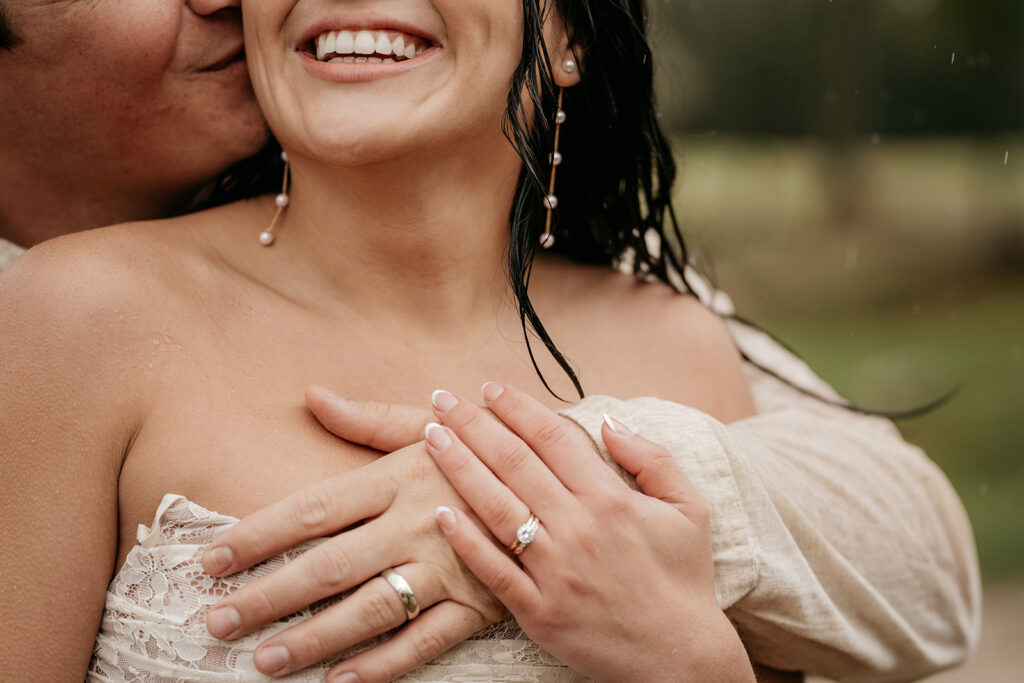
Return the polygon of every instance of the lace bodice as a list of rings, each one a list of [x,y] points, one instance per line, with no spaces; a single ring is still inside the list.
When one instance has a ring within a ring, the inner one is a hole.
[[[258,644],[273,634],[306,619],[344,596],[315,605],[238,640],[223,643],[211,637],[205,629],[205,612],[224,595],[284,565],[314,545],[316,540],[287,552],[249,570],[226,578],[212,578],[204,572],[199,561],[204,547],[219,533],[239,520],[212,512],[180,496],[167,494],[159,507],[152,527],[139,526],[138,541],[108,588],[101,628],[86,681],[134,681],[152,683],[187,681],[323,681],[331,661],[279,679],[262,676],[253,665],[253,654]],[[489,681],[523,682],[572,682],[584,680],[530,640],[512,620],[492,626],[399,680],[411,682],[446,681],[465,683]]]

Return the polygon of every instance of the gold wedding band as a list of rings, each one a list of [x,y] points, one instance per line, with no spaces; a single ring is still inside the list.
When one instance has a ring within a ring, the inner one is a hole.
[[[411,620],[418,616],[420,612],[418,602],[412,589],[407,581],[394,568],[389,568],[382,572],[381,576],[395,591],[400,599],[407,614],[407,619]]]

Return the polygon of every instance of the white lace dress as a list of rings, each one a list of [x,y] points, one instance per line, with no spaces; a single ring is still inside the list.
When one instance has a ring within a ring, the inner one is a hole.
[[[139,527],[138,542],[108,588],[102,623],[86,680],[91,682],[110,681],[133,681],[153,683],[188,681],[323,681],[332,661],[277,679],[260,675],[253,663],[253,653],[260,642],[291,625],[303,621],[331,603],[323,603],[294,614],[242,639],[224,643],[210,636],[205,627],[205,612],[226,594],[282,566],[313,546],[314,542],[300,546],[251,569],[228,578],[212,578],[203,571],[200,560],[203,549],[216,535],[239,520],[212,512],[182,497],[169,494],[162,499],[152,528]],[[399,680],[412,682],[445,681],[464,683],[491,681],[517,682],[572,682],[585,680],[535,644],[510,620],[489,628]]]

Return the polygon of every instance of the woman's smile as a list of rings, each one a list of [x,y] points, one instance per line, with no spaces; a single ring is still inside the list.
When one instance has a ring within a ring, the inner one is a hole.
[[[314,76],[334,81],[366,81],[402,73],[441,51],[440,42],[422,30],[400,21],[384,17],[364,15],[333,18],[319,21],[308,33],[297,49],[303,59],[303,64]]]

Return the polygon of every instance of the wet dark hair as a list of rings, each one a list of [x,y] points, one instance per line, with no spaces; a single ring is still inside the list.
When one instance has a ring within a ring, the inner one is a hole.
[[[3,0],[0,0],[0,49],[9,50],[16,46],[20,43],[20,39],[14,33],[11,27],[10,20],[7,13],[6,4]]]
[[[524,163],[509,220],[508,276],[519,307],[524,335],[535,334],[570,378],[581,398],[585,394],[575,372],[549,335],[533,307],[528,292],[532,266],[540,246],[546,215],[545,208],[558,95],[550,58],[542,36],[546,15],[554,9],[564,22],[583,77],[578,85],[565,90],[563,108],[569,117],[561,130],[560,148],[564,161],[559,169],[556,193],[559,202],[553,222],[554,252],[578,262],[610,265],[625,257],[638,274],[648,275],[688,293],[683,268],[688,255],[669,199],[676,172],[669,142],[658,123],[653,94],[653,60],[646,36],[645,0],[523,0],[524,31],[521,61],[512,78],[505,120],[505,133]],[[280,178],[279,148],[273,143],[259,155],[229,169],[208,201],[212,204],[274,190]],[[530,348],[531,358],[544,385],[551,390]],[[648,243],[664,245],[661,249],[649,250]]]

